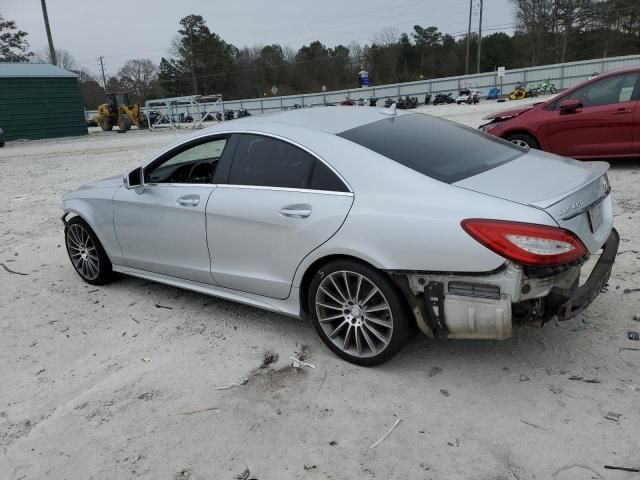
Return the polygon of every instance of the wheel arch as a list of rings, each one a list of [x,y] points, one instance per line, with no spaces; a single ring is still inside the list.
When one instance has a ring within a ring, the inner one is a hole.
[[[541,149],[543,146],[538,135],[534,132],[529,129],[522,127],[515,127],[510,129],[503,132],[500,136],[501,138],[506,139],[507,136],[515,134],[522,134],[527,135],[533,138]]]
[[[337,260],[345,260],[357,262],[379,271],[385,275],[388,275],[386,271],[378,266],[362,258],[350,254],[342,253],[337,253],[333,254],[328,254],[314,260],[303,272],[299,285],[300,309],[304,317],[309,314],[308,303],[309,287],[314,276],[324,265]],[[389,277],[395,285],[395,281],[389,275]]]

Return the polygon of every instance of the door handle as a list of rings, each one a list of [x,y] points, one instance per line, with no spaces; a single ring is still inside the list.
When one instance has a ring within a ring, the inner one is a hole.
[[[623,108],[621,108],[611,113],[614,115],[619,115],[623,114],[632,113],[632,110]]]
[[[200,198],[198,195],[186,195],[188,196],[179,197],[176,201],[177,204],[181,206],[186,206],[191,207],[196,206],[199,204]]]
[[[294,205],[289,205],[284,207],[279,210],[280,215],[287,217],[294,218],[306,218],[310,216],[312,212],[311,206],[307,204],[298,204]]]

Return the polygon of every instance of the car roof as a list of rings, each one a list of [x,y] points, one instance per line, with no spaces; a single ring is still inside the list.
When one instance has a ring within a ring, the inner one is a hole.
[[[275,127],[285,125],[293,125],[332,134],[336,134],[389,117],[389,110],[381,107],[349,106],[342,107],[327,107],[305,108],[267,115],[249,117],[233,121],[233,127],[251,129],[253,125],[259,125],[261,129],[267,129],[270,125]],[[405,115],[411,113],[398,110],[395,115]],[[219,126],[210,127],[212,131],[220,130]]]

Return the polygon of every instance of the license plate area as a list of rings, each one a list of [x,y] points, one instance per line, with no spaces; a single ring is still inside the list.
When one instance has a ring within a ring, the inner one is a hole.
[[[599,203],[590,209],[589,208],[588,215],[591,232],[596,232],[602,224],[603,220],[603,202],[599,202]]]

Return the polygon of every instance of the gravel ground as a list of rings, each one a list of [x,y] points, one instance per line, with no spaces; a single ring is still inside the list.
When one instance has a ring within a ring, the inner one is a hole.
[[[640,479],[640,474],[603,469],[605,464],[640,468],[640,343],[626,340],[627,329],[640,329],[633,317],[640,312],[639,162],[615,162],[609,175],[615,196],[616,225],[623,239],[609,288],[577,319],[540,328],[522,327],[507,341],[436,341],[420,336],[392,362],[374,369],[356,367],[338,359],[323,346],[309,323],[130,277],[100,288],[82,283],[65,254],[61,221],[61,194],[86,182],[126,170],[181,134],[173,132],[132,131],[126,134],[98,133],[81,138],[8,143],[0,152],[0,466],[1,479],[233,479],[248,468],[255,479],[367,479],[371,478],[513,480],[538,479]],[[502,104],[484,102],[477,106],[430,106],[421,109],[477,127],[486,112],[504,108]],[[317,368],[291,368],[291,355],[303,356]],[[400,419],[398,426],[376,449],[369,448]],[[223,390],[215,389],[247,378],[246,384]]]

